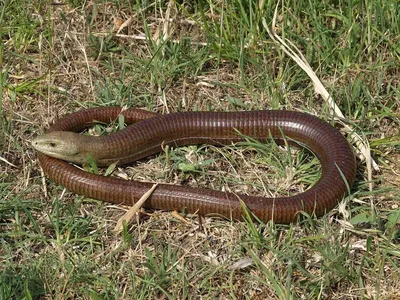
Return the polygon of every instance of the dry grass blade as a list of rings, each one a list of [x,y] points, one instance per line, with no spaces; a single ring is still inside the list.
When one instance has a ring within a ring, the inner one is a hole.
[[[152,188],[147,191],[122,217],[118,220],[117,224],[113,230],[116,233],[122,232],[121,231],[123,227],[123,222],[125,221],[128,223],[138,211],[142,206],[144,203],[150,196],[158,185],[158,183],[157,183],[152,186]]]
[[[185,224],[189,225],[192,223],[187,220],[181,215],[180,215],[178,211],[172,211],[171,214],[173,217]]]
[[[10,162],[4,158],[0,156],[0,161],[2,161],[7,164],[15,168],[19,168],[18,167]]]
[[[146,41],[147,39],[147,37],[145,35],[141,34],[136,35],[118,34],[118,33],[113,36],[123,39],[139,40]],[[91,34],[96,37],[105,37],[109,36],[109,33],[107,32],[99,32]],[[205,42],[203,42],[191,41],[191,44],[197,46],[206,46],[209,45]],[[180,40],[176,39],[170,39],[170,42],[174,44],[180,44],[181,42]]]
[[[117,33],[120,33],[123,29],[128,27],[132,22],[133,18],[131,17],[128,18],[128,19],[121,24],[117,31]]]
[[[163,39],[166,40],[171,34],[170,19],[171,9],[174,4],[174,1],[172,0],[170,0],[168,4],[167,9],[165,15],[163,27]]]
[[[263,25],[271,39],[280,46],[281,49],[288,55],[305,71],[312,81],[314,85],[315,92],[321,96],[328,104],[334,120],[339,122],[344,126],[344,130],[350,135],[351,139],[356,145],[360,157],[365,159],[367,168],[369,185],[369,189],[373,190],[372,177],[372,165],[376,171],[380,169],[371,156],[370,147],[368,141],[360,136],[355,132],[354,132],[350,126],[344,123],[345,117],[336,104],[331,96],[313,70],[302,53],[300,51],[294,44],[287,40],[282,38],[276,33],[275,28],[279,3],[279,1],[275,8],[271,29],[270,30],[264,17],[262,21]]]

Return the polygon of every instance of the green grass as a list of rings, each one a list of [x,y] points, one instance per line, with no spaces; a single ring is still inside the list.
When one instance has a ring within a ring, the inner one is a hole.
[[[355,132],[369,140],[373,157],[381,169],[373,174],[373,190],[369,191],[364,161],[358,160],[358,176],[349,196],[323,218],[303,215],[296,224],[287,225],[253,223],[250,217],[241,222],[184,215],[188,223],[175,218],[170,212],[148,211],[149,215],[127,225],[119,235],[111,231],[123,213],[122,208],[72,194],[43,177],[29,141],[60,116],[84,107],[118,105],[137,107],[164,113],[195,110],[225,111],[267,109],[293,109],[312,113],[328,121],[327,105],[315,95],[310,79],[269,37],[261,23],[264,17],[270,26],[277,1],[179,1],[167,3],[163,1],[107,2],[68,1],[63,5],[16,0],[4,2],[0,9],[0,29],[2,41],[0,45],[0,175],[0,299],[43,299],[66,298],[91,299],[194,299],[198,298],[241,299],[395,299],[399,297],[400,151],[399,63],[400,59],[400,7],[396,0],[330,1],[283,1],[279,3],[276,31],[299,48],[333,97]],[[261,143],[248,140],[242,143],[225,147],[193,146],[166,149],[159,155],[136,163],[120,172],[137,180],[165,182],[264,195],[289,195],[308,188],[319,177],[319,162],[305,150],[283,150],[272,142]],[[130,23],[118,35],[114,28],[131,18]],[[169,12],[170,23],[163,23]]]

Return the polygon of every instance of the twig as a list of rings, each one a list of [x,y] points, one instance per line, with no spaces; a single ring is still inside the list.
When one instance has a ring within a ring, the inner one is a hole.
[[[128,223],[138,211],[142,206],[146,200],[150,197],[153,192],[158,185],[158,183],[157,183],[152,186],[152,188],[147,191],[122,217],[118,220],[117,224],[113,230],[115,233],[119,233],[122,230],[124,221]]]

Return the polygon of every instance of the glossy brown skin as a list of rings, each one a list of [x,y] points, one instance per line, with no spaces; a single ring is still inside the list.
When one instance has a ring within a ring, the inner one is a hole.
[[[105,157],[96,159],[102,165],[119,161],[123,164],[139,159],[161,151],[161,145],[180,146],[190,144],[211,144],[215,145],[228,144],[242,140],[237,133],[262,140],[271,136],[276,139],[282,139],[282,131],[288,140],[293,140],[311,150],[321,160],[322,172],[320,180],[310,189],[303,193],[288,197],[269,198],[258,196],[248,196],[206,189],[164,184],[160,184],[145,203],[145,207],[166,210],[182,210],[203,215],[215,214],[234,219],[243,219],[243,208],[239,199],[243,200],[249,211],[260,220],[265,222],[272,220],[277,223],[289,223],[295,221],[300,211],[320,216],[335,207],[348,192],[355,179],[356,173],[356,164],[353,152],[347,141],[337,130],[327,123],[311,115],[289,111],[212,112],[192,112],[161,115],[137,109],[132,109],[122,112],[127,124],[136,123],[120,131],[104,137],[98,138],[98,142],[90,142],[92,149],[96,149]],[[145,182],[131,181],[95,175],[84,172],[64,161],[38,153],[43,170],[49,178],[73,192],[97,199],[119,204],[132,205],[154,184]],[[120,107],[109,107],[83,110],[60,119],[48,131],[80,131],[95,121],[108,122],[115,120],[121,112]]]

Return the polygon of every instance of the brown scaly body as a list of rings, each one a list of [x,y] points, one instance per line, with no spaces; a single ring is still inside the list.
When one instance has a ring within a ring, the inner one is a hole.
[[[309,148],[320,160],[322,167],[321,179],[311,188],[305,192],[289,197],[269,198],[257,196],[240,195],[212,190],[164,184],[160,184],[146,202],[145,207],[166,210],[177,210],[184,209],[188,212],[197,212],[202,215],[216,214],[235,219],[241,219],[244,213],[239,199],[243,200],[249,210],[262,221],[266,222],[272,219],[277,223],[289,223],[295,221],[298,212],[302,211],[319,216],[332,209],[348,192],[348,186],[353,184],[356,174],[356,163],[352,149],[340,132],[327,123],[311,115],[289,111],[210,112],[192,112],[161,115],[137,109],[130,109],[122,112],[120,107],[107,107],[83,110],[60,119],[47,132],[62,131],[79,131],[96,121],[105,122],[113,121],[122,113],[127,124],[134,124],[116,133],[102,137],[90,137],[88,142],[79,138],[79,145],[89,147],[92,156],[101,166],[119,161],[122,165],[161,151],[161,145],[178,146],[192,144],[211,144],[215,145],[226,144],[242,140],[238,133],[254,138],[264,140],[270,136],[276,139],[282,139],[282,131],[285,137]],[[84,172],[62,160],[39,154],[39,158],[42,168],[49,178],[73,192],[104,201],[131,205],[151,187],[152,183],[139,182],[95,175]]]

